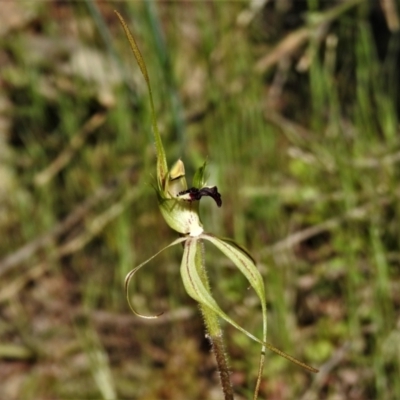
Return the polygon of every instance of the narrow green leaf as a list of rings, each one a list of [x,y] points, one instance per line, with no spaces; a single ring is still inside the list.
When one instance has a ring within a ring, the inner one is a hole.
[[[253,340],[279,355],[312,372],[316,373],[318,370],[302,362],[278,349],[274,346],[264,340],[260,340],[252,334],[240,326],[222,311],[211,295],[202,284],[201,280],[197,274],[194,259],[196,251],[195,240],[208,240],[217,246],[228,258],[232,260],[247,278],[250,283],[254,282],[253,288],[259,296],[263,310],[263,339],[266,334],[266,305],[263,281],[261,275],[258,270],[254,271],[255,266],[249,258],[243,254],[238,254],[240,251],[236,248],[209,234],[203,234],[197,237],[188,239],[185,244],[184,253],[181,266],[181,275],[187,292],[193,299],[206,305],[229,323]],[[250,263],[254,265],[250,268]]]
[[[228,322],[253,340],[263,345],[262,341],[240,326],[222,311],[210,293],[203,284],[197,271],[195,263],[196,251],[196,242],[201,237],[191,237],[186,239],[181,266],[181,275],[187,294],[198,302],[203,304],[208,307]]]
[[[263,278],[258,270],[252,257],[247,251],[232,240],[226,241],[209,234],[203,234],[201,238],[208,240],[212,243],[226,255],[238,268],[247,279],[257,294],[260,300],[262,309],[263,329],[262,342],[263,342],[261,351],[256,385],[253,400],[257,399],[264,367],[267,335],[267,313],[265,291]]]

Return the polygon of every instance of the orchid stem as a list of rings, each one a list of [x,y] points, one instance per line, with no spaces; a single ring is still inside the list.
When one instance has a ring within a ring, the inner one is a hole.
[[[217,314],[208,307],[200,303],[199,304],[200,310],[204,319],[208,339],[210,340],[217,364],[222,388],[225,400],[233,400],[234,397],[227,357],[224,344],[222,331],[219,323]],[[205,267],[204,248],[204,244],[202,240],[198,240],[196,244],[197,248],[195,262],[198,273],[205,287],[210,291],[210,285]]]

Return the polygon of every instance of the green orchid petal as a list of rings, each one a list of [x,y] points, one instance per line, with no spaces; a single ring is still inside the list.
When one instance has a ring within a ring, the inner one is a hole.
[[[187,238],[184,248],[184,252],[181,265],[181,275],[185,289],[189,296],[198,302],[205,305],[225,320],[250,338],[264,346],[263,341],[259,339],[243,328],[234,321],[220,308],[210,293],[204,285],[197,271],[195,262],[197,246],[196,247],[197,241],[202,239],[200,238],[206,235],[202,235],[198,237],[191,237]]]
[[[237,248],[237,249],[243,253],[250,259],[251,259],[254,264],[256,264],[256,262],[255,260],[248,250],[243,246],[238,243],[234,240],[230,238],[222,237],[217,237],[214,235],[208,233],[207,235],[214,238],[222,241]]]
[[[233,262],[247,279],[257,294],[260,299],[262,307],[265,307],[266,301],[264,284],[263,279],[252,258],[249,254],[236,243],[233,241],[228,242],[213,235],[209,234],[201,234],[202,238],[211,242]]]
[[[209,234],[203,234],[197,237],[189,238],[185,243],[183,259],[181,265],[181,275],[186,290],[190,297],[208,307],[218,315],[237,329],[253,340],[258,343],[279,355],[312,372],[318,372],[318,370],[283,352],[271,344],[265,341],[266,331],[266,304],[264,291],[264,287],[261,275],[250,258],[243,254],[236,248],[225,242]],[[263,340],[259,339],[239,325],[226,314],[218,305],[210,293],[204,286],[197,272],[195,263],[196,251],[196,240],[208,240],[214,244],[230,259],[235,263],[252,285],[260,299],[263,310]]]
[[[138,313],[133,307],[130,300],[129,293],[129,286],[130,282],[133,277],[141,268],[147,264],[162,252],[167,249],[175,245],[183,242],[188,240],[184,237],[177,239],[159,251],[151,257],[130,271],[127,275],[125,279],[125,285],[124,283],[126,298],[127,296],[127,301],[130,308],[134,314],[142,318],[149,319],[153,319],[158,317],[164,313],[162,312],[156,315],[148,316]]]
[[[210,234],[202,234],[202,238],[211,242],[233,262],[247,279],[261,301],[263,325],[262,345],[256,386],[254,394],[254,399],[257,399],[263,371],[265,359],[265,351],[266,347],[270,347],[266,344],[267,336],[267,313],[265,291],[264,282],[262,277],[255,264],[254,260],[247,250],[230,239],[227,241],[216,237]]]

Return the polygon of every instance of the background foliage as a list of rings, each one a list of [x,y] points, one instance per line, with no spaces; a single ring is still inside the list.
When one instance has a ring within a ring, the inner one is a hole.
[[[90,1],[4,2],[0,19],[0,228],[3,236],[0,245],[0,397],[10,399],[220,399],[221,395],[213,362],[197,310],[184,292],[179,275],[180,248],[164,253],[133,282],[134,302],[142,312],[167,311],[158,321],[136,319],[128,310],[122,287],[126,272],[175,238],[159,215],[152,185],[155,163],[146,88],[112,9],[119,9],[135,33],[150,72],[160,125],[170,163],[182,156],[190,174],[208,157],[212,182],[224,196],[222,210],[206,199],[201,213],[207,230],[242,242],[256,258],[267,285],[270,342],[321,370],[315,377],[273,354],[268,354],[261,398],[276,399],[400,399],[400,353],[399,148],[399,6],[394,0],[203,2],[98,2]],[[216,297],[237,321],[261,336],[260,306],[244,281],[218,253],[209,251],[209,273]],[[249,398],[257,370],[259,347],[227,325],[226,335],[237,399]]]

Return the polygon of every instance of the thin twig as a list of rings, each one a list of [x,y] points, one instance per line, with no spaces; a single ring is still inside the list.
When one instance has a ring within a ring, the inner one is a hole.
[[[102,213],[93,218],[90,222],[86,224],[84,231],[81,234],[60,247],[58,251],[60,257],[63,256],[74,253],[81,249],[102,231],[108,224],[119,216],[132,202],[137,197],[140,192],[140,188],[134,187],[129,189],[121,200],[113,204]]]
[[[320,371],[318,375],[316,375],[311,385],[301,398],[301,400],[314,400],[318,398],[317,393],[318,389],[322,387],[327,378],[328,374],[337,366],[342,362],[348,352],[350,348],[350,342],[345,342],[332,356],[331,358],[320,367]]]
[[[42,186],[46,184],[68,164],[74,155],[85,143],[86,138],[103,124],[106,119],[106,112],[93,114],[79,131],[75,133],[70,142],[69,146],[60,153],[52,163],[34,177],[34,183],[38,186]]]
[[[65,218],[45,233],[37,238],[28,243],[25,244],[1,260],[0,261],[0,276],[16,266],[32,257],[37,251],[53,243],[60,236],[66,233],[80,222],[88,213],[92,209],[99,203],[108,199],[116,192],[120,189],[121,185],[129,178],[132,168],[124,170],[118,178],[112,180],[101,187],[89,198],[74,208],[72,212]]]
[[[284,58],[290,57],[295,52],[311,38],[312,38],[315,33],[319,31],[321,27],[335,20],[347,11],[363,2],[365,0],[349,0],[339,4],[331,9],[324,12],[311,14],[311,16],[309,24],[300,28],[295,31],[290,33],[278,43],[276,47],[256,63],[255,68],[256,72],[261,73],[265,73],[270,68]]]
[[[319,224],[294,233],[288,236],[284,239],[266,248],[260,252],[262,256],[270,254],[277,253],[291,249],[296,245],[317,235],[323,232],[333,230],[340,226],[343,222],[349,219],[363,219],[374,206],[375,208],[378,202],[381,206],[390,202],[390,196],[384,196],[374,201],[372,201],[362,206],[356,207],[348,211],[341,216],[329,219]]]
[[[386,21],[388,27],[391,32],[396,32],[400,30],[400,19],[398,14],[398,10],[396,6],[396,2],[393,0],[380,0],[380,6],[381,4],[382,11],[385,17]]]
[[[18,277],[14,282],[7,284],[7,287],[3,288],[0,293],[0,303],[5,300],[11,298],[23,288],[29,280],[37,279],[47,271],[51,262],[76,252],[83,248],[89,242],[101,232],[107,225],[124,211],[138,195],[139,189],[134,187],[127,192],[120,201],[116,202],[105,211],[94,218],[86,225],[84,230],[77,236],[70,240],[66,243],[57,247],[46,262],[40,263]],[[43,245],[54,240],[54,236],[49,232],[40,239],[30,243],[12,255],[9,258],[17,253],[13,260],[14,262],[19,257],[21,262],[39,249]],[[9,268],[19,263],[2,264]],[[0,272],[4,273],[7,269],[2,269]],[[63,229],[68,225],[64,224]]]

